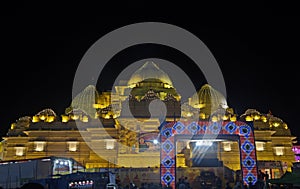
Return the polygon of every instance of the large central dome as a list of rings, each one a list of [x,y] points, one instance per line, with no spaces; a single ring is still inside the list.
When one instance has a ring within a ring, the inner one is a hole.
[[[150,78],[153,79],[157,79],[164,83],[169,84],[167,85],[173,86],[172,83],[172,82],[168,75],[158,67],[155,63],[151,61],[147,61],[143,66],[136,71],[134,73],[131,77],[128,82],[128,86],[133,86],[140,82]]]

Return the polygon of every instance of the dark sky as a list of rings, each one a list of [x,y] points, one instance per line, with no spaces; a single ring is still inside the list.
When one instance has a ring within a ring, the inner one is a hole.
[[[276,11],[270,8],[251,9],[255,6],[244,9],[229,6],[224,11],[221,7],[211,12],[207,11],[204,7],[197,7],[178,4],[174,7],[164,6],[156,9],[156,6],[138,5],[132,6],[127,4],[118,8],[99,7],[90,11],[84,6],[85,12],[81,12],[80,8],[75,9],[65,6],[56,9],[56,6],[50,6],[46,9],[40,8],[33,8],[29,5],[21,5],[1,15],[1,88],[2,106],[0,110],[0,126],[1,136],[5,135],[11,123],[20,117],[28,115],[32,116],[44,108],[51,108],[60,115],[71,101],[73,78],[78,65],[85,52],[101,37],[111,31],[125,25],[140,22],[150,21],[170,23],[186,29],[200,38],[210,50],[216,59],[223,73],[226,85],[228,103],[239,115],[249,108],[253,108],[263,113],[271,112],[286,122],[295,136],[300,136],[297,120],[299,103],[298,84],[299,45],[300,41],[299,17],[294,15],[276,15]],[[155,45],[145,45],[130,48],[121,52],[112,59],[99,79],[99,90],[109,89],[113,80],[124,67],[141,58],[158,57],[174,62],[188,74],[197,87],[201,86],[205,81],[199,79],[199,72],[193,62],[183,55],[169,48]],[[209,14],[203,13],[205,9]]]

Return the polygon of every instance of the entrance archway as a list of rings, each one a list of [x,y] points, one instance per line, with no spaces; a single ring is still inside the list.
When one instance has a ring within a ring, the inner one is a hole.
[[[247,122],[247,123],[239,121],[233,122],[228,121],[218,122],[201,121],[197,122],[179,122],[170,122],[164,123],[160,129],[160,140],[161,144],[160,157],[160,174],[161,182],[162,186],[170,186],[174,189],[176,186],[176,141],[178,136],[197,136],[214,139],[218,137],[237,136],[238,142],[239,144],[241,172],[242,174],[243,182],[247,184],[255,184],[257,180],[257,176],[258,172],[257,167],[256,150],[255,145],[254,132],[252,122]]]

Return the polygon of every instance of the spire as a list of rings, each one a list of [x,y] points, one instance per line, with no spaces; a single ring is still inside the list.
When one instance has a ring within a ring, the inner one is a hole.
[[[271,109],[270,111],[269,109],[268,115],[272,115]]]

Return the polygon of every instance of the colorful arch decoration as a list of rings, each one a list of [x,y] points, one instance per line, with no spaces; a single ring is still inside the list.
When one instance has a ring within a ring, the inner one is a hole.
[[[229,121],[217,122],[202,121],[196,122],[168,122],[163,124],[160,130],[160,138],[161,146],[160,163],[161,161],[160,170],[161,182],[162,186],[168,185],[175,189],[176,181],[176,156],[175,141],[176,143],[175,135],[199,135],[216,136],[221,135],[226,136],[231,135],[235,135],[239,136],[240,156],[242,175],[244,183],[248,184],[250,183],[255,184],[257,180],[258,171],[256,161],[257,160],[253,126],[252,127],[252,122],[247,122],[247,123],[239,121],[233,122]]]

